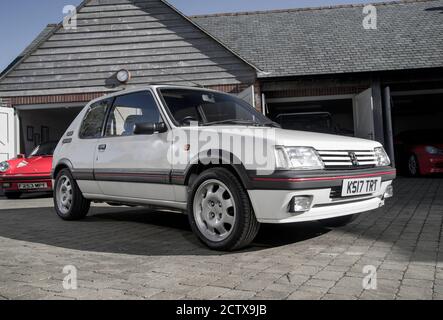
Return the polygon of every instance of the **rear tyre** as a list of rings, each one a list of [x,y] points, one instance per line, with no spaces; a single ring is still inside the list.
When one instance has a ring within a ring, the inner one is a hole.
[[[320,221],[324,226],[334,228],[343,227],[349,224],[355,220],[358,216],[357,214],[353,215],[350,215],[334,218],[322,220]]]
[[[206,171],[197,177],[190,188],[188,200],[188,215],[190,224],[193,231],[202,242],[211,249],[221,251],[232,251],[241,249],[249,245],[255,238],[259,230],[260,225],[255,216],[248,195],[246,191],[239,181],[230,171],[223,168],[214,168]]]
[[[11,199],[11,200],[15,199],[19,199],[21,197],[21,193],[19,192],[5,192],[5,194],[4,194],[7,199]]]
[[[76,182],[73,178],[71,172],[67,169],[63,169],[57,174],[53,196],[55,209],[58,216],[64,220],[70,221],[83,219],[87,215],[90,208],[90,201],[84,198]]]
[[[412,177],[416,177],[420,175],[419,164],[416,155],[412,154],[408,159],[408,164],[407,168],[408,172],[408,175]]]

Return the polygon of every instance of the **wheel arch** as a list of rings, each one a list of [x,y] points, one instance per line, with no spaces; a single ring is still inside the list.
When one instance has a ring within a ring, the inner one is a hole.
[[[72,173],[73,166],[71,162],[67,159],[60,159],[57,164],[54,168],[52,174],[52,178],[55,179],[60,171],[63,169],[69,169]]]
[[[186,169],[184,173],[184,179],[183,183],[188,186],[190,186],[195,178],[204,171],[213,168],[224,168],[228,170],[236,176],[246,190],[251,189],[251,182],[246,169],[240,159],[230,152],[219,150],[210,150],[210,151],[201,153],[196,158]]]

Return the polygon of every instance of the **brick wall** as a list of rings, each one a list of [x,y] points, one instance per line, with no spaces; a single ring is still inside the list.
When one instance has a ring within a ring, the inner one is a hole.
[[[7,98],[0,98],[0,107],[11,107],[11,100]]]
[[[10,98],[12,105],[28,105],[41,104],[62,103],[83,102],[87,102],[94,99],[107,94],[102,92],[103,93],[91,93],[77,94],[61,95],[39,96],[14,97]]]

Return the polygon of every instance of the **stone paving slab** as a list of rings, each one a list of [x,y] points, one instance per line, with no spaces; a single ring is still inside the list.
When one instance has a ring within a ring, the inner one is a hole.
[[[396,196],[381,209],[362,215],[350,225],[342,228],[328,229],[317,223],[276,226],[263,226],[254,244],[249,249],[233,253],[221,253],[208,250],[198,242],[190,230],[186,216],[171,212],[156,212],[143,208],[110,207],[105,205],[95,205],[87,219],[77,222],[65,222],[56,217],[52,207],[52,199],[44,196],[13,200],[0,199],[0,299],[250,299],[443,299],[443,248],[440,244],[442,240],[443,198],[443,179],[434,178],[412,179],[400,178],[395,183]],[[66,290],[62,284],[67,274],[62,272],[65,266],[76,266],[78,282],[76,290]],[[367,274],[363,271],[377,272],[371,283],[376,285],[376,289],[362,288]]]

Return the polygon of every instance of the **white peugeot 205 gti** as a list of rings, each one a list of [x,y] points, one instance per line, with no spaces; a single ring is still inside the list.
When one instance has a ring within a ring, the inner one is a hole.
[[[349,223],[356,214],[376,209],[384,205],[385,200],[393,195],[392,182],[397,175],[381,143],[349,137],[308,132],[284,130],[242,100],[230,95],[206,89],[158,85],[153,85],[137,90],[125,90],[90,102],[72,123],[60,141],[54,153],[52,172],[55,210],[62,219],[75,220],[85,218],[92,202],[104,202],[112,204],[174,208],[187,213],[192,230],[205,245],[216,250],[238,250],[250,244],[256,236],[261,223],[275,224],[320,221],[329,226],[340,226]]]

